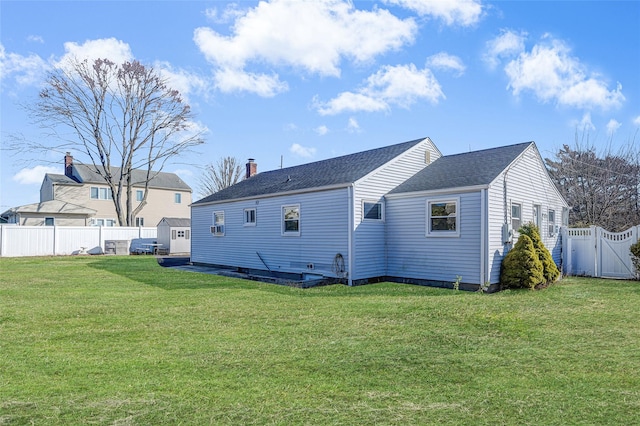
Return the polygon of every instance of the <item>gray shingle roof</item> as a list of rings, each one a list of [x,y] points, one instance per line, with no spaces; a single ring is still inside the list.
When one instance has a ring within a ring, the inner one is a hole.
[[[173,218],[165,217],[159,222],[162,223],[163,221],[170,227],[189,227],[191,226],[191,222],[190,218]]]
[[[191,188],[177,175],[173,173],[161,172],[151,172],[156,174],[150,181],[150,187],[154,188],[169,189],[174,189],[191,191]],[[90,183],[105,184],[104,179],[96,172],[94,167],[80,163],[74,163],[74,168],[79,175],[83,183]],[[143,187],[146,179],[146,171],[134,168],[132,176],[133,186],[138,187]],[[112,174],[117,177],[120,173],[120,167],[111,167]]]
[[[258,196],[337,185],[353,183],[426,139],[422,138],[402,143],[343,156],[297,166],[259,173],[249,178],[193,203],[195,205],[213,202],[254,197]]]
[[[90,216],[94,215],[98,212],[93,209],[57,200],[51,200],[42,202],[24,205],[15,207],[8,210],[1,215],[6,216],[10,214],[27,213],[52,214],[80,215],[83,216]]]
[[[441,157],[409,179],[391,191],[390,194],[455,188],[489,184],[531,145],[535,145],[533,141],[507,146]]]
[[[57,184],[74,185],[81,186],[81,183],[79,183],[73,179],[65,175],[61,174],[56,174],[48,173],[46,174],[52,182]]]

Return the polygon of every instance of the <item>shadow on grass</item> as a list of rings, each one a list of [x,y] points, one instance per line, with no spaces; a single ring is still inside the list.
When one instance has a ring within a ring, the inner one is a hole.
[[[404,297],[455,297],[467,292],[455,292],[449,289],[444,289],[407,284],[389,283],[380,283],[351,287],[340,284],[304,289],[297,288],[276,284],[200,272],[194,272],[159,266],[155,257],[122,256],[124,257],[101,257],[86,264],[92,268],[121,276],[129,280],[165,290],[255,290],[297,297],[345,297],[349,298],[389,296]]]

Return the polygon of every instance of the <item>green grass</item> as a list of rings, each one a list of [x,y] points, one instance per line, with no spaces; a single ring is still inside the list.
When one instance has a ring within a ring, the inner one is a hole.
[[[640,424],[640,282],[569,278],[543,291],[509,291],[490,295],[388,283],[351,288],[339,285],[303,290],[275,285],[161,268],[151,257],[59,257],[0,259],[0,424],[72,425],[77,424],[149,425],[170,424],[306,424],[310,425],[509,424],[555,425],[574,424]]]

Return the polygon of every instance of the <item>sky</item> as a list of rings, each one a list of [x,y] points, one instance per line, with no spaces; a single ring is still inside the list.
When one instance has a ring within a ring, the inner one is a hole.
[[[39,201],[39,190],[45,172],[63,174],[63,157],[59,152],[19,154],[7,148],[18,136],[47,143],[50,137],[35,126],[23,107],[34,103],[48,74],[70,57],[93,59],[108,58],[118,63],[137,60],[157,70],[187,100],[194,114],[193,128],[203,132],[205,143],[166,164],[164,171],[177,173],[194,189],[194,201],[202,197],[198,184],[205,166],[227,156],[236,157],[243,166],[248,158],[254,158],[259,172],[316,161],[429,136],[444,156],[534,140],[544,158],[551,158],[562,146],[587,137],[590,145],[613,151],[640,141],[640,1],[566,1],[386,0],[374,1],[302,0],[240,1],[0,1],[0,210]],[[71,151],[76,160],[88,162],[81,149]]]

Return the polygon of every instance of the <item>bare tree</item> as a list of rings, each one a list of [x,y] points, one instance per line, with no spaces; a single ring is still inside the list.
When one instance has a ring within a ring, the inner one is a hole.
[[[600,226],[612,231],[621,231],[640,223],[640,201],[639,197],[640,183],[640,164],[638,160],[638,151],[633,142],[615,154],[608,150],[600,154],[594,146],[580,144],[577,135],[574,149],[565,144],[552,159],[545,159],[550,175],[570,206],[569,223],[573,226]]]
[[[117,64],[107,59],[100,59],[93,61],[73,60],[66,66],[55,69],[48,75],[45,86],[39,94],[38,102],[27,107],[28,112],[42,127],[50,129],[58,138],[57,143],[47,138],[46,143],[34,142],[20,144],[26,149],[67,151],[74,148],[84,152],[91,161],[93,170],[102,177],[113,193],[113,201],[119,224],[130,226],[141,209],[146,205],[149,183],[163,168],[168,160],[196,145],[203,143],[201,133],[193,130],[192,114],[189,106],[182,99],[179,92],[171,88],[155,69],[147,67],[136,61]],[[132,189],[134,185],[144,185],[143,199],[137,207],[133,208]],[[135,181],[132,172],[135,168],[144,172],[144,180]],[[60,133],[61,128],[70,130],[70,134]]]
[[[207,196],[226,188],[240,181],[242,174],[242,168],[238,159],[234,157],[227,156],[219,159],[216,164],[210,163],[205,168],[205,172],[200,179],[200,187],[199,189],[202,196]]]

